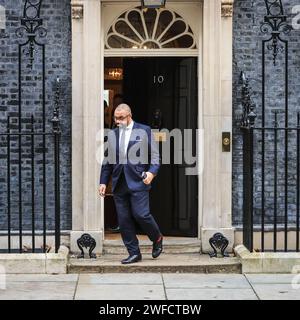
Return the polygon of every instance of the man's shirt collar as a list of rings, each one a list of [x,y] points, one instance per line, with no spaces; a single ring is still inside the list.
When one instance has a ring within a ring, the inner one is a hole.
[[[134,123],[133,119],[130,124],[127,126],[121,129],[129,130],[133,128]]]

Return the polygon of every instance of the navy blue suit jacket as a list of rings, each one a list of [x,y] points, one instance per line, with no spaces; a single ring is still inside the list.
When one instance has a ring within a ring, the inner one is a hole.
[[[112,176],[112,190],[114,191],[120,175],[122,168],[124,168],[124,172],[129,189],[133,191],[145,191],[150,189],[152,185],[146,185],[142,180],[142,172],[150,172],[156,175],[158,173],[160,166],[160,158],[158,145],[155,141],[150,127],[136,122],[134,123],[127,149],[127,163],[125,164],[120,163],[119,158],[119,137],[120,131],[118,127],[109,132],[107,144],[106,157],[102,164],[100,179],[100,184],[108,185],[111,174]],[[136,161],[133,156],[135,153],[142,161]]]

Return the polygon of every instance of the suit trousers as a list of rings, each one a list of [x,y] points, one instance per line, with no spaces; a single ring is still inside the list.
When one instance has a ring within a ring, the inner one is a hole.
[[[141,226],[142,230],[146,233],[150,240],[154,242],[160,237],[161,233],[157,224],[150,212],[149,201],[149,191],[131,191],[128,187],[123,169],[114,191],[114,198],[122,239],[128,251],[129,255],[139,254],[140,252],[138,239],[136,235],[136,230],[134,220]]]

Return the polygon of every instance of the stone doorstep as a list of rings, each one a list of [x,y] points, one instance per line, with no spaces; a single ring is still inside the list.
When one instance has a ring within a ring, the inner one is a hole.
[[[0,254],[0,273],[13,274],[67,274],[67,266],[69,250],[66,246],[60,246],[58,253],[36,253]]]
[[[164,252],[168,254],[179,254],[194,253],[199,254],[201,251],[201,242],[199,239],[189,238],[179,238],[177,239],[164,239]],[[104,240],[103,252],[104,254],[121,255],[126,255],[127,251],[123,244],[122,240]],[[144,253],[151,254],[152,248],[152,243],[149,242],[149,240],[143,240],[143,239],[139,241],[141,251]]]
[[[120,261],[127,256],[121,255],[105,255],[101,256],[96,259],[82,259],[70,258],[68,266],[68,273],[139,273],[137,272],[146,273],[161,273],[159,272],[168,273],[237,273],[241,274],[241,265],[239,259],[235,257],[219,258],[211,258],[207,255],[193,254],[167,254],[163,253],[159,258],[153,259],[151,255],[143,253],[143,260],[140,262],[128,265],[122,265]]]
[[[239,258],[242,265],[242,272],[245,273],[300,273],[300,252],[255,252],[251,253],[244,245],[239,245],[234,248],[235,255]]]

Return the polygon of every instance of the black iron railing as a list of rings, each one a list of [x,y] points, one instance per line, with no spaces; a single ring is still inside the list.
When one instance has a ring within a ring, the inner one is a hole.
[[[1,210],[2,216],[5,211],[7,218],[6,228],[7,234],[7,248],[0,248],[1,252],[24,252],[24,235],[31,236],[30,251],[35,252],[40,251],[40,245],[38,248],[36,242],[36,236],[42,236],[42,252],[48,251],[47,235],[51,232],[55,234],[55,252],[58,252],[60,244],[60,154],[59,146],[60,142],[59,100],[60,84],[58,78],[56,82],[55,102],[52,119],[47,118],[46,99],[46,45],[42,40],[47,36],[47,31],[43,26],[43,20],[40,15],[43,0],[34,1],[25,0],[23,14],[20,20],[21,26],[17,29],[15,34],[19,41],[17,49],[18,53],[18,111],[7,110],[8,115],[6,132],[0,132],[1,144],[1,167],[4,173],[6,169],[7,200],[6,205],[2,201]],[[31,103],[31,116],[24,106],[28,104],[29,99]],[[1,233],[5,232],[3,220],[1,226]],[[3,160],[6,156],[6,165],[3,165]],[[49,120],[52,122],[52,130],[49,124]],[[18,246],[15,240],[16,235],[18,239]],[[35,82],[33,85],[27,81]]]
[[[282,36],[288,34],[290,30],[281,0],[265,0],[267,12],[261,27],[261,32],[269,37],[262,40],[262,74],[261,109],[257,110],[251,98],[249,82],[244,73],[241,74],[242,88],[243,119],[241,126],[243,133],[243,242],[250,250],[257,249],[261,251],[270,250],[299,251],[299,215],[300,165],[299,142],[300,131],[299,114],[293,117],[289,111],[289,42]],[[272,246],[266,247],[266,231],[273,232]],[[260,243],[256,242],[254,249],[254,231],[260,232]],[[280,81],[281,89],[275,92],[272,87],[275,81]],[[294,238],[289,238],[289,231],[296,233]],[[283,238],[279,238],[279,232],[283,233]]]
[[[242,100],[244,108],[244,115],[241,128],[243,133],[243,244],[251,251],[255,249],[265,252],[265,235],[267,231],[273,233],[273,243],[267,249],[275,252],[279,250],[299,252],[300,194],[300,112],[297,113],[297,124],[293,126],[279,125],[285,123],[284,118],[285,113],[274,109],[272,125],[266,126],[255,126],[255,121],[257,117],[256,109],[251,99],[248,79],[242,73]],[[260,232],[260,244],[256,243],[256,247],[254,248],[254,231]],[[291,231],[295,233],[294,243],[288,236]],[[283,232],[283,240],[279,240],[279,232]],[[288,155],[287,143],[292,151]],[[279,120],[279,116],[283,114],[283,119]],[[273,203],[269,203],[271,198]]]
[[[12,198],[19,200],[18,205],[18,216],[19,226],[17,232],[19,238],[18,249],[19,253],[24,252],[23,241],[24,233],[28,234],[27,230],[23,230],[23,197],[26,198],[28,208],[28,199],[30,199],[31,213],[31,252],[36,252],[36,220],[42,218],[43,231],[37,234],[42,234],[43,240],[42,251],[47,251],[48,244],[47,243],[47,216],[52,219],[51,213],[46,213],[50,211],[45,204],[42,209],[37,212],[35,204],[43,200],[46,202],[47,197],[52,193],[54,194],[54,214],[55,252],[58,252],[60,244],[60,153],[59,147],[60,143],[59,107],[58,103],[59,95],[59,86],[57,86],[56,100],[52,120],[53,130],[48,132],[35,129],[35,119],[33,114],[28,122],[26,118],[21,118],[21,123],[30,123],[31,130],[24,131],[20,131],[12,125],[11,117],[7,117],[7,132],[0,134],[1,138],[5,139],[4,143],[7,147],[6,157],[7,187],[7,240],[7,250],[0,250],[6,252],[15,252],[17,247],[12,245],[12,236],[16,236],[16,232],[12,235],[11,230],[16,228],[12,224],[11,219],[15,212],[12,212]],[[43,171],[46,166],[49,171],[54,172],[54,185],[50,187],[46,179],[41,179],[39,184],[36,182],[40,169]],[[14,178],[12,175],[12,157],[13,151],[11,146],[13,142],[18,151],[17,167],[19,167],[17,181],[11,182]],[[31,188],[29,189],[23,185],[22,176],[26,162],[30,164],[30,174]],[[37,152],[39,141],[42,141],[42,145],[47,144],[47,148],[42,148],[42,158],[39,162],[35,157],[41,152]],[[41,189],[45,190],[47,185],[49,188],[49,194],[43,194],[42,198],[38,193]],[[53,162],[49,161],[49,157],[47,157],[47,152],[53,156]],[[17,193],[17,196],[12,197],[12,193]],[[22,155],[26,148],[26,156]],[[28,193],[31,193],[31,198],[28,197]],[[49,166],[53,167],[52,171]]]
[[[250,92],[249,87],[249,80],[245,77],[244,73],[241,74],[242,88],[243,118],[242,119],[241,127],[243,134],[243,243],[249,250],[253,251],[253,227],[254,223],[253,216],[253,191],[254,193],[253,184],[253,164],[254,166],[253,157],[254,148],[253,141],[253,128],[256,116],[255,106],[251,100]]]
[[[295,251],[299,252],[299,244],[300,198],[300,113],[297,114],[297,125],[288,127],[280,126],[280,122],[278,119],[279,111],[274,111],[273,126],[263,127],[256,127],[248,121],[247,125],[242,126],[243,138],[243,243],[251,252],[254,248],[263,251],[270,250],[275,252],[280,250],[285,251]],[[272,246],[265,249],[266,240],[265,237],[266,232],[273,232]],[[296,150],[295,154],[286,155],[286,136],[288,136],[288,142],[291,148]],[[268,152],[267,159],[262,156],[262,145],[267,145]],[[260,232],[260,241],[254,244],[254,232]],[[296,168],[293,173],[286,178],[288,174],[286,163],[288,167]],[[261,140],[262,132],[269,138],[265,140]],[[295,237],[289,239],[289,232],[295,233]],[[279,232],[283,232],[283,238],[279,239]],[[284,146],[284,153],[279,152]],[[261,161],[264,161],[264,166],[261,165]],[[272,196],[266,196],[267,193]],[[269,203],[271,199],[273,204]],[[268,170],[266,174],[266,166]]]

